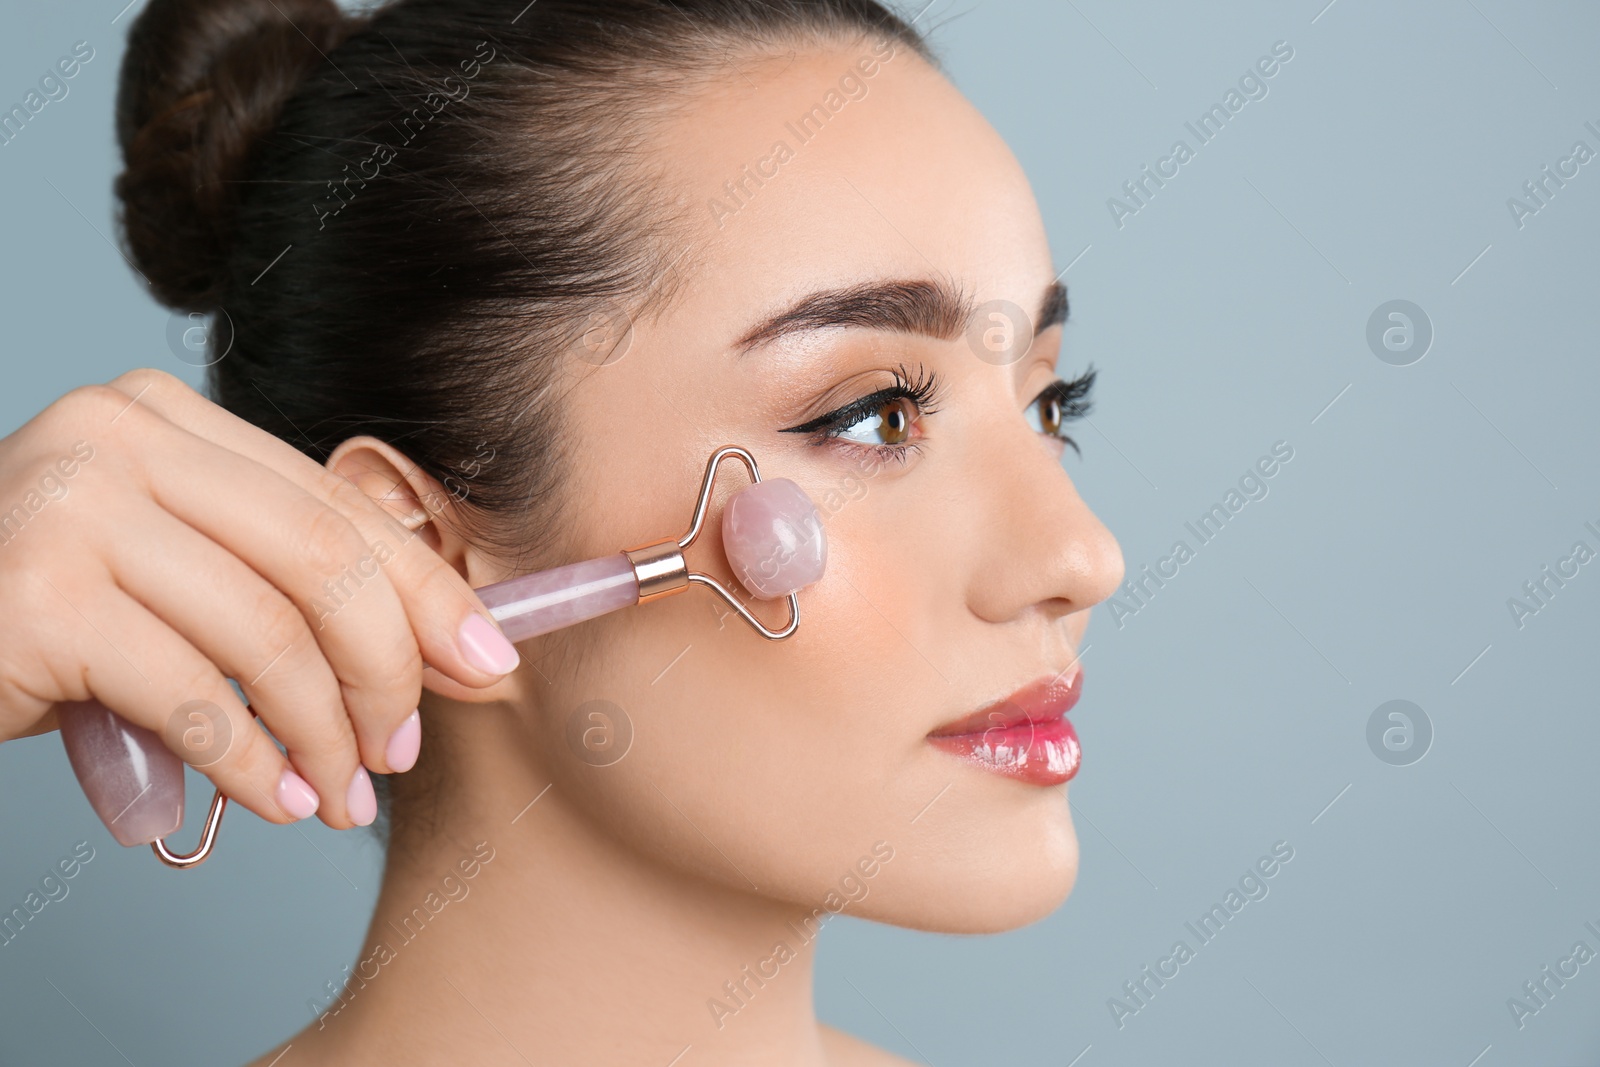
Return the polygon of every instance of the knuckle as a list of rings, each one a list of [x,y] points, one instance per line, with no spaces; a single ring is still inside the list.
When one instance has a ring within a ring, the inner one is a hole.
[[[298,556],[317,579],[317,584],[341,574],[343,570],[360,559],[366,549],[365,541],[349,520],[338,511],[317,503],[296,524],[298,534],[294,547]]]
[[[476,602],[476,595],[461,574],[436,553],[430,551],[417,554],[422,563],[416,576],[413,580],[416,591],[428,603],[458,603],[464,595],[470,598],[469,603]]]
[[[345,748],[353,744],[353,731],[344,704],[342,686],[316,643],[311,642],[294,646],[253,689],[260,697],[254,702],[263,722],[290,751],[308,759],[308,765],[341,758]]]
[[[314,762],[326,765],[341,765],[354,761],[356,749],[355,731],[344,702],[342,688],[330,686],[325,699],[314,701],[311,705],[316,709],[307,714],[295,738],[296,744],[288,746],[292,752],[301,752],[313,757]]]
[[[256,640],[258,654],[262,655],[265,664],[290,647],[303,642],[309,635],[309,627],[304,617],[287,598],[275,589],[269,588],[259,593],[249,609],[249,616]]]
[[[221,758],[205,767],[202,772],[218,784],[229,783],[234,787],[232,791],[240,799],[258,799],[263,795],[271,800],[283,759],[277,748],[269,742],[263,729],[246,713],[244,717],[246,723],[241,727],[236,723],[229,745]]]
[[[145,367],[129,370],[111,381],[110,386],[117,391],[123,391],[130,395],[145,393],[154,394],[157,398],[177,396],[192,391],[186,384],[170,373],[154,368]]]
[[[53,588],[47,569],[31,558],[30,546],[23,546],[22,553],[6,553],[5,561],[15,566],[0,566],[0,573],[5,573],[6,629],[11,630],[19,620],[34,620],[36,626],[40,621],[56,617],[65,605],[60,594]]]
[[[405,691],[410,696],[409,703],[414,707],[420,695],[422,671],[425,665],[419,644],[408,628],[406,641],[398,649],[404,656],[392,675],[395,680],[396,687]]]
[[[172,708],[176,708],[188,701],[198,699],[212,700],[224,708],[237,703],[237,697],[221,678],[219,673],[209,662],[201,661],[180,669],[170,691]]]
[[[347,516],[355,516],[372,512],[376,506],[375,502],[350,480],[335,472],[322,467],[322,472],[319,476],[319,489],[329,500],[332,506]]]
[[[5,602],[7,620],[34,619],[35,627],[61,614],[62,602],[60,594],[51,588],[50,574],[25,552],[8,558],[19,566],[0,566],[0,601]],[[8,623],[6,630],[14,629]]]
[[[238,775],[244,755],[251,719],[230,688],[216,672],[194,671],[190,680],[176,686],[167,693],[169,707],[149,709],[158,719],[146,725],[158,733],[164,743],[182,761],[210,777],[217,773]]]
[[[291,759],[313,777],[320,768],[336,767],[353,761],[356,746],[354,730],[343,704],[340,686],[324,668],[296,671],[292,665],[279,664],[272,673],[284,672],[275,685],[266,685],[253,695],[263,728],[283,744]],[[269,745],[272,751],[260,754],[263,759],[279,759],[276,746]]]
[[[386,643],[381,662],[373,663],[372,683],[362,686],[350,687],[358,691],[351,696],[350,703],[355,706],[370,707],[377,726],[391,726],[415,708],[421,693],[422,656],[415,640],[408,637],[404,642]]]
[[[130,397],[109,385],[94,384],[75,388],[63,396],[46,410],[50,420],[63,431],[76,432],[95,426],[103,426],[115,418],[129,405]]]

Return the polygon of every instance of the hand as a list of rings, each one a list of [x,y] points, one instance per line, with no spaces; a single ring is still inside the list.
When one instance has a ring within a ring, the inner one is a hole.
[[[58,703],[98,701],[130,723],[152,730],[234,801],[276,824],[315,814],[335,829],[369,822],[375,809],[368,772],[404,771],[414,761],[424,664],[465,687],[487,688],[516,666],[517,656],[463,578],[371,496],[287,444],[216,406],[169,374],[140,369],[104,385],[75,389],[0,443],[0,742],[56,728]],[[184,705],[196,700],[214,705],[226,746],[197,760],[184,744]],[[125,825],[111,829],[125,845],[164,834]],[[118,815],[90,793],[107,825]],[[251,703],[243,704],[226,679],[237,680]],[[281,754],[261,724],[286,747]]]

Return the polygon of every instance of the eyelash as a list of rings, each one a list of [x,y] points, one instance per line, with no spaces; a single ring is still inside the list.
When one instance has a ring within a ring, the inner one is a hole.
[[[841,439],[842,432],[868,417],[877,414],[886,406],[900,400],[910,401],[915,411],[911,421],[936,412],[944,391],[943,381],[935,372],[919,364],[913,377],[902,364],[893,369],[894,384],[865,395],[840,408],[785,431],[812,434],[812,443],[818,445],[836,442],[852,449],[862,449],[879,456],[886,456],[904,463],[915,453],[920,451],[920,446],[914,443],[887,445],[866,445]]]
[[[907,374],[904,364],[892,370],[896,383],[866,395],[842,407],[783,432],[812,433],[812,443],[819,445],[836,442],[904,462],[921,449],[919,444],[865,445],[840,439],[842,432],[898,400],[909,400],[916,412],[911,421],[936,412],[944,390],[943,380],[934,372],[918,364],[916,377]],[[1038,393],[1028,406],[1054,401],[1060,406],[1060,426],[1088,414],[1092,407],[1091,392],[1097,372],[1091,367],[1073,380],[1056,380]],[[1069,445],[1081,456],[1077,442],[1064,434],[1050,434]]]
[[[1059,427],[1086,416],[1093,408],[1092,393],[1096,372],[1091,365],[1077,378],[1069,380],[1056,380],[1039,393],[1030,404],[1030,408],[1039,403],[1054,401],[1059,405]],[[1068,445],[1081,457],[1081,451],[1075,440],[1063,433],[1050,434]]]

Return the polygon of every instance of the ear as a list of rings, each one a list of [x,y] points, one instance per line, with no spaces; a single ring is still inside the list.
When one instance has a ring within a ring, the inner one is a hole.
[[[422,541],[465,577],[463,545],[446,546],[446,532],[455,516],[454,500],[439,482],[391,445],[373,437],[364,435],[347,439],[337,446],[326,462],[327,468],[353,484],[407,529],[417,534]]]
[[[328,458],[326,467],[352,483],[407,529],[416,533],[419,541],[415,549],[434,552],[474,589],[504,577],[504,569],[461,533],[467,528],[457,497],[392,445],[366,434],[342,441]],[[521,692],[520,669],[487,688],[475,689],[463,686],[428,668],[423,671],[424,688],[453,700],[476,703],[516,699]]]

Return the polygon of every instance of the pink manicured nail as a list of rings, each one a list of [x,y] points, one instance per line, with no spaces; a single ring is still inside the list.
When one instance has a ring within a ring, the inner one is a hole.
[[[276,790],[276,802],[283,811],[297,820],[308,818],[316,812],[320,805],[320,798],[313,788],[302,778],[291,769],[286,768],[281,777]]]
[[[462,656],[469,664],[486,673],[501,675],[509,673],[518,666],[520,658],[515,648],[489,619],[474,613],[468,615],[459,628],[457,640]]]
[[[393,733],[386,746],[385,759],[391,772],[403,772],[412,768],[416,763],[419,753],[422,736],[419,712],[414,710]]]
[[[370,777],[366,769],[358,766],[347,792],[347,811],[352,821],[360,826],[366,826],[373,822],[377,814],[377,803]]]

